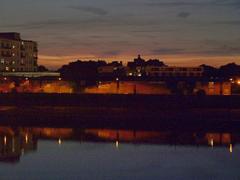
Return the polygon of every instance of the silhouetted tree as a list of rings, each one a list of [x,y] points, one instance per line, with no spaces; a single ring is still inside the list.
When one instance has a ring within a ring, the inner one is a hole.
[[[161,67],[162,66],[167,66],[164,64],[165,63],[157,59],[149,59],[149,60],[145,62],[145,65],[153,66],[157,66]]]
[[[83,82],[83,81],[87,84],[93,84],[97,82],[98,76],[97,68],[102,65],[106,65],[106,62],[104,61],[97,61],[99,62],[93,61],[85,61],[77,60],[77,61],[69,63],[68,65],[64,65],[58,70],[61,74],[61,76],[65,79],[77,82],[78,83]]]
[[[203,75],[205,78],[209,78],[213,77],[214,78],[219,76],[219,70],[216,68],[208,65],[202,64],[204,65],[199,66],[203,68],[204,72],[203,71]]]
[[[41,65],[38,66],[38,71],[40,72],[44,72],[49,71],[45,66]]]
[[[239,76],[240,74],[240,66],[234,63],[230,63],[225,65],[224,65],[219,68],[219,73],[221,77],[230,78],[235,76]]]

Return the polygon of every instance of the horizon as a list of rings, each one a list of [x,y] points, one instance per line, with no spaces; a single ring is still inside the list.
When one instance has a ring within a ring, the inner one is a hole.
[[[115,2],[108,0],[99,1],[93,0],[87,2],[82,0],[78,1],[74,0],[64,1],[65,0],[37,1],[24,0],[20,1],[14,0],[11,1],[3,0],[0,10],[0,31],[4,32],[9,31],[13,31],[21,33],[22,38],[32,40],[38,42],[39,46],[39,64],[43,65],[51,69],[57,69],[63,65],[78,59],[85,60],[105,60],[109,62],[114,60],[126,62],[134,59],[140,53],[144,59],[158,59],[169,65],[178,66],[197,66],[203,64],[207,64],[215,67],[232,62],[240,64],[239,26],[240,4],[238,0],[224,0],[220,1],[210,0],[182,0],[177,2],[172,0],[123,0],[120,2]]]

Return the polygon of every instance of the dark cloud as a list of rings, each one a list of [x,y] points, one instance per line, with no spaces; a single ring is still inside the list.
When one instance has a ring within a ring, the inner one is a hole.
[[[188,53],[199,55],[203,55],[218,56],[226,55],[227,56],[240,55],[240,46],[238,46],[223,44],[225,45],[221,45],[214,47],[210,48],[197,51],[189,52]]]
[[[240,20],[228,20],[226,21],[218,21],[214,22],[214,24],[223,25],[240,25]]]
[[[188,12],[181,12],[177,14],[177,17],[182,18],[186,18],[190,16],[191,14]]]
[[[189,55],[208,56],[217,56],[221,55],[226,56],[240,55],[240,44],[239,46],[233,45],[225,45],[227,44],[221,45],[217,45],[217,43],[215,47],[214,47],[197,50],[186,49],[170,48],[165,48],[155,49],[151,51],[152,54],[157,55],[175,55],[182,54]],[[213,43],[215,43],[214,41]]]
[[[72,7],[68,7],[68,8],[84,12],[91,13],[91,14],[103,16],[109,14],[107,13],[109,12],[104,9],[95,7],[85,6],[70,6]]]
[[[194,2],[186,1],[177,1],[167,2],[169,1],[164,2],[160,2],[157,0],[153,0],[153,1],[145,3],[145,5],[150,6],[166,6],[171,7],[188,6],[195,6],[199,7],[206,6],[229,6],[233,7],[238,8],[240,7],[240,1],[238,0],[221,0],[203,1]]]
[[[75,20],[69,20],[65,19],[51,20],[40,21],[28,22],[20,24],[5,24],[4,27],[7,28],[15,28],[32,29],[41,29],[41,28],[45,29],[51,27],[55,28],[58,27],[73,27],[77,25],[81,25],[82,24],[87,25],[91,23],[100,23],[98,19],[96,18],[91,18],[93,19]]]
[[[222,45],[222,46],[208,50],[200,52],[200,54],[213,55],[239,55],[240,53],[240,46],[224,45]]]
[[[180,54],[184,53],[185,50],[183,49],[179,49],[181,48],[177,49],[179,48],[162,48],[158,49],[155,49],[151,51],[152,54],[157,55],[169,55]]]
[[[113,50],[111,51],[107,51],[102,53],[102,55],[107,56],[116,56],[122,53],[120,52],[122,51],[117,50]]]

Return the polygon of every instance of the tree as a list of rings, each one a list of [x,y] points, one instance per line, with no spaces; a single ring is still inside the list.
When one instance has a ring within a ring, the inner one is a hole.
[[[225,65],[224,65],[220,67],[219,72],[221,77],[230,78],[235,76],[239,76],[240,74],[240,66],[234,63],[230,63]]]
[[[41,65],[39,66],[38,67],[38,72],[44,72],[49,71],[45,66]]]
[[[208,65],[202,64],[204,65],[201,65],[199,66],[203,68],[203,76],[207,78],[209,78],[214,77],[214,78],[219,76],[219,70],[218,69]]]
[[[98,74],[97,70],[99,66],[106,64],[106,62],[102,61],[97,61],[99,62],[93,61],[85,61],[77,60],[77,61],[69,63],[68,65],[64,65],[58,70],[61,74],[61,76],[65,79],[77,82],[80,82],[85,81],[87,85],[88,84],[96,83],[96,82],[98,78]]]

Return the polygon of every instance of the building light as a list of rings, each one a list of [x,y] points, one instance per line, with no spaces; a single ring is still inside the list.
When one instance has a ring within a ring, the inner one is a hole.
[[[134,74],[132,73],[127,74],[130,76],[131,76]]]
[[[214,145],[214,141],[215,140],[211,139],[209,144],[210,144],[212,148]]]
[[[138,73],[138,77],[141,77],[142,76],[141,72],[139,75]]]
[[[28,134],[26,134],[25,137],[25,143],[28,143]]]
[[[12,48],[15,49],[15,45],[13,45]]]
[[[116,78],[116,81],[119,81],[119,78]]]
[[[61,145],[62,143],[62,141],[59,137],[58,142],[58,144]]]
[[[15,56],[15,53],[13,53],[12,56]]]
[[[58,80],[61,81],[63,79],[59,77]]]
[[[118,148],[119,148],[119,141],[116,141],[115,143],[115,147]]]
[[[15,61],[12,61],[12,64],[15,64]]]
[[[237,84],[240,85],[240,80],[239,81],[238,79]]]
[[[12,69],[12,72],[15,72],[15,69]]]
[[[24,45],[24,42],[22,40],[21,44]]]
[[[8,144],[7,143],[7,138],[8,137],[4,136],[4,145]]]
[[[233,145],[231,143],[229,146],[229,152],[232,153],[233,151]]]
[[[8,71],[9,71],[9,67],[6,67],[5,70]]]
[[[7,79],[7,77],[4,77],[5,82]]]
[[[25,80],[28,81],[29,80],[26,76]]]

